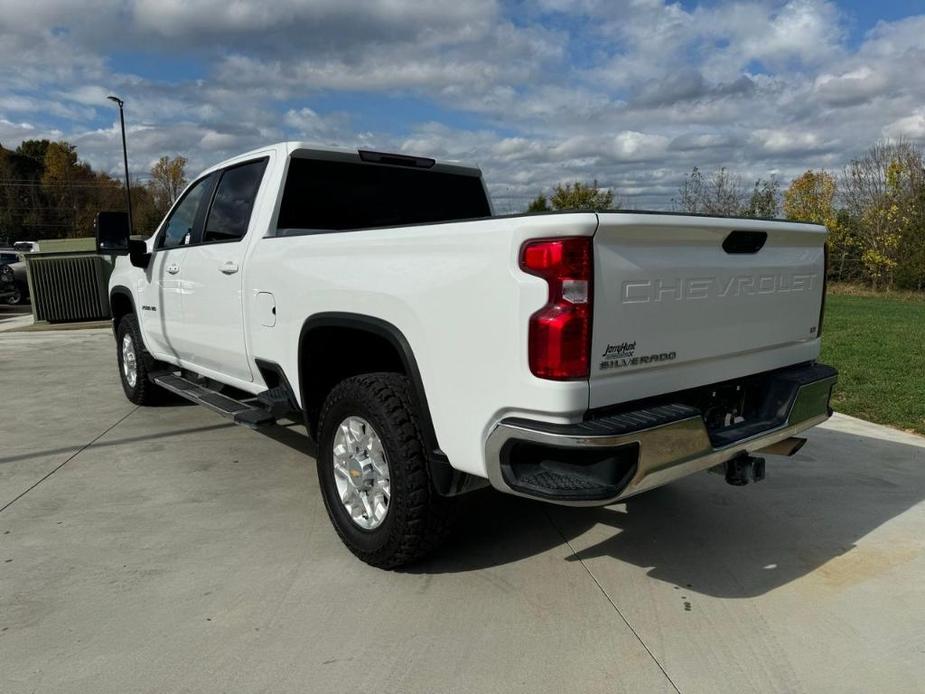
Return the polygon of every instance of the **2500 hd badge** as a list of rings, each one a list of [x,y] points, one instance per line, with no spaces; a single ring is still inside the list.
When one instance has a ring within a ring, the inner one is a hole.
[[[649,355],[635,356],[636,342],[626,342],[615,344],[607,344],[599,366],[600,370],[607,370],[674,360],[677,356],[675,351],[658,353]]]

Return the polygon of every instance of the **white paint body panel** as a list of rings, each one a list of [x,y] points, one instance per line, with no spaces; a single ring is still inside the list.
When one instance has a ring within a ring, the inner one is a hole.
[[[396,326],[410,345],[419,369],[439,445],[456,469],[486,477],[485,440],[501,417],[517,416],[562,423],[580,421],[586,409],[809,360],[818,354],[818,340],[798,337],[818,319],[820,289],[784,303],[750,296],[734,302],[648,306],[619,302],[622,282],[667,277],[725,276],[741,270],[709,248],[730,228],[746,228],[746,222],[639,215],[599,215],[587,213],[524,216],[405,227],[275,237],[275,224],[289,155],[309,145],[284,143],[226,161],[211,170],[260,156],[270,156],[246,238],[237,244],[218,244],[183,277],[182,318],[177,329],[184,349],[170,348],[149,319],[141,321],[144,338],[156,357],[253,393],[265,388],[254,359],[279,363],[292,385],[299,384],[299,335],[306,320],[319,313],[342,312],[377,318]],[[519,248],[528,239],[577,235],[594,236],[596,232],[594,343],[591,381],[557,382],[534,378],[527,363],[528,318],[547,301],[545,281],[518,270]],[[773,229],[769,261],[735,259],[750,271],[821,272],[823,231],[820,227],[763,223],[762,229]],[[678,349],[676,362],[654,368],[601,372],[595,363],[608,342],[634,337],[648,349]],[[110,284],[132,288],[136,307],[158,292],[159,250],[146,272],[133,267],[125,256],[118,259]],[[231,283],[214,265],[225,261],[231,245],[240,269]],[[275,322],[267,319],[270,294],[276,309]]]
[[[148,268],[144,271],[128,266],[132,284],[125,285],[134,288],[135,305],[139,310],[140,325],[145,338],[145,344],[152,353],[160,355],[167,359],[178,358],[182,353],[174,342],[184,321],[182,303],[182,294],[179,279],[166,271],[169,266],[180,263],[184,257],[186,248],[177,248],[163,251],[153,255]],[[120,259],[116,266],[127,265],[124,259]]]
[[[248,382],[253,380],[256,369],[252,368],[246,347],[246,334],[244,318],[244,279],[248,271],[246,257],[266,228],[267,220],[274,208],[279,187],[279,177],[273,175],[281,158],[274,149],[253,152],[243,159],[269,158],[254,205],[247,233],[242,241],[199,244],[183,249],[183,264],[178,275],[181,279],[184,320],[182,357],[198,367],[206,368]],[[225,272],[230,268],[237,268],[232,272]]]
[[[250,257],[247,282],[255,310],[258,292],[271,292],[276,299],[276,327],[252,329],[254,355],[282,364],[291,383],[297,383],[299,334],[305,321],[312,315],[334,311],[376,317],[398,327],[413,350],[425,390],[439,445],[456,468],[484,476],[484,441],[498,419],[514,414],[556,421],[575,421],[588,407],[588,382],[553,383],[532,377],[527,361],[527,328],[529,316],[547,301],[546,283],[519,271],[517,264],[518,249],[527,238],[593,232],[597,222],[593,213],[518,219],[504,219],[263,239]]]

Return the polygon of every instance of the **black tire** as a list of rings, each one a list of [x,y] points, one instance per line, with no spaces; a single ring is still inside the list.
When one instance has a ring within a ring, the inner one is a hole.
[[[30,303],[31,299],[29,295],[28,284],[24,282],[19,284],[20,296],[19,304],[23,304]]]
[[[21,305],[27,302],[28,291],[27,286],[20,282],[15,282],[15,293],[10,295],[5,301],[10,305]]]
[[[350,551],[367,564],[384,569],[394,569],[423,558],[444,540],[452,528],[456,499],[439,496],[431,484],[418,414],[408,379],[398,373],[374,373],[349,378],[337,385],[326,398],[320,414],[317,465],[319,481],[326,510],[339,536]],[[341,422],[352,416],[363,417],[379,435],[388,463],[390,488],[390,498],[386,515],[378,527],[369,531],[355,523],[341,501],[336,486],[333,463],[334,436]]]
[[[119,321],[116,333],[117,338],[116,342],[117,358],[120,380],[126,396],[131,402],[140,405],[153,405],[162,401],[164,391],[153,383],[150,376],[158,364],[145,348],[135,314],[127,314]],[[135,357],[136,379],[133,386],[127,378],[123,360],[123,344],[126,336],[130,336]]]

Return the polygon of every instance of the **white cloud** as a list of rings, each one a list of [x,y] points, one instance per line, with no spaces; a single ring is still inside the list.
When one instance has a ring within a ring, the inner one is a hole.
[[[817,133],[797,130],[777,129],[761,129],[754,132],[752,141],[768,152],[776,154],[799,153],[809,152],[821,149],[823,145],[821,138]]]
[[[887,138],[896,139],[909,139],[921,141],[925,141],[925,107],[916,113],[896,120],[884,127],[883,133]]]
[[[673,139],[669,146],[674,150],[685,151],[708,150],[730,146],[735,143],[729,135],[714,133],[698,133],[692,132],[680,135]]]
[[[666,136],[633,131],[625,131],[618,134],[613,140],[613,151],[617,159],[623,161],[642,161],[659,159],[667,148],[669,140]]]
[[[107,98],[111,93],[111,91],[99,85],[83,85],[60,93],[61,97],[66,100],[89,106],[103,106],[107,105]]]
[[[36,129],[31,124],[24,122],[16,123],[0,118],[0,133],[4,133],[8,138],[11,133],[14,136],[18,135],[20,136],[31,137],[31,133]]]
[[[918,57],[925,48],[921,39],[925,34],[925,13],[892,22],[881,21],[867,33],[865,43],[859,51],[860,55],[883,59],[905,59]]]
[[[121,163],[117,114],[104,97],[113,91],[126,99],[131,166],[141,172],[161,155],[184,154],[196,170],[237,152],[284,138],[391,149],[479,163],[503,205],[517,206],[540,190],[567,179],[597,179],[624,192],[630,204],[666,206],[685,171],[726,166],[748,179],[777,172],[782,180],[810,167],[837,167],[880,136],[925,139],[925,15],[876,24],[856,46],[845,41],[849,19],[827,0],[734,0],[696,4],[654,0],[538,0],[513,4],[492,0],[330,0],[265,2],[257,0],[83,0],[0,0],[0,142],[9,147],[28,137],[68,138],[93,165],[116,172]],[[195,78],[153,79],[113,65],[108,53],[141,51],[197,66]],[[364,101],[364,116],[339,105],[341,92]],[[379,110],[390,113],[387,128],[368,115]]]
[[[209,151],[221,151],[233,148],[238,143],[238,137],[232,134],[226,133],[222,133],[210,130],[203,135],[199,141],[199,147]]]
[[[826,103],[834,105],[850,105],[869,100],[887,91],[889,82],[885,74],[875,71],[868,66],[864,65],[858,68],[836,75],[826,73],[819,76],[815,81],[815,91],[819,98]]]
[[[791,0],[778,10],[774,9],[767,10],[765,3],[743,4],[734,6],[749,9],[740,13],[730,13],[737,21],[727,24],[722,17],[729,16],[720,6],[704,14],[702,20],[706,32],[708,27],[721,34],[725,29],[735,37],[731,45],[732,51],[738,53],[740,62],[744,61],[759,60],[771,67],[785,66],[793,60],[802,65],[815,65],[830,57],[839,55],[842,36],[837,8],[834,3],[821,0]]]
[[[497,16],[498,8],[495,0],[469,0],[449,3],[438,0],[364,0],[360,5],[337,0],[314,0],[309,3],[299,0],[276,0],[269,2],[239,0],[230,4],[227,0],[138,0],[131,11],[139,27],[173,37],[180,36],[225,35],[229,33],[265,32],[280,28],[311,32],[321,26],[336,24],[346,36],[353,32],[361,33],[365,27],[388,26],[394,30],[413,31],[422,27],[455,31],[468,31],[473,26],[481,26]],[[321,43],[336,37],[320,36]],[[308,32],[308,39],[315,38]]]

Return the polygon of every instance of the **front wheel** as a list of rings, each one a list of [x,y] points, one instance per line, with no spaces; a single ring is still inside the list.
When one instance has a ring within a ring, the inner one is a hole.
[[[126,396],[132,402],[139,405],[150,405],[159,402],[163,391],[152,382],[150,375],[152,368],[156,363],[144,347],[140,330],[135,315],[129,313],[119,321],[117,332],[117,358],[121,383]]]
[[[341,540],[360,560],[380,568],[396,568],[422,558],[444,540],[450,529],[455,500],[439,496],[430,482],[426,454],[420,433],[419,415],[414,404],[408,379],[397,373],[376,373],[350,378],[337,385],[326,399],[320,416],[319,431],[318,478],[327,512]]]
[[[19,305],[25,303],[27,295],[27,292],[25,288],[22,284],[17,282],[13,293],[6,298],[6,302],[10,305]]]

